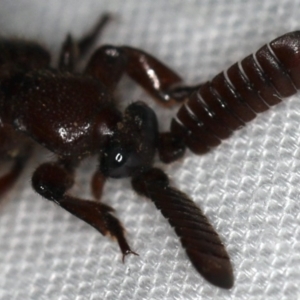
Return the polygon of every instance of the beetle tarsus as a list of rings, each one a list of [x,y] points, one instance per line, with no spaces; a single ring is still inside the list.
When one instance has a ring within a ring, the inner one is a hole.
[[[126,256],[127,256],[131,254],[136,255],[134,256],[139,256],[139,254],[131,250],[127,250],[124,254],[123,252],[122,259],[122,263],[125,263],[125,260]]]

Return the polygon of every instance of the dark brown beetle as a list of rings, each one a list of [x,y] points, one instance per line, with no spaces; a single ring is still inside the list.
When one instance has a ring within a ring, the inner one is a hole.
[[[54,70],[49,67],[50,57],[47,51],[35,43],[12,40],[0,40],[0,78],[1,158],[12,159],[14,163],[10,171],[0,179],[0,193],[7,191],[14,183],[22,170],[35,142],[39,143],[54,153],[58,159],[54,162],[47,162],[38,167],[32,178],[32,186],[38,193],[94,227],[104,235],[108,234],[116,238],[124,257],[133,252],[126,241],[121,223],[113,214],[113,209],[99,201],[106,178],[131,177],[133,189],[138,193],[151,199],[174,228],[193,265],[208,281],[220,287],[231,288],[233,284],[233,273],[228,255],[219,237],[199,208],[183,193],[170,186],[168,178],[161,170],[153,167],[153,159],[157,150],[162,161],[168,163],[183,157],[186,147],[198,154],[207,152],[261,112],[296,92],[300,85],[298,74],[300,66],[300,32],[289,33],[275,40],[203,85],[193,87],[181,86],[181,77],[150,55],[138,49],[127,47],[103,46],[96,50],[82,74],[78,74],[74,71],[79,61],[91,47],[110,17],[104,15],[90,34],[76,42],[69,35],[62,47],[58,69]],[[113,98],[113,91],[124,73],[140,85],[155,99],[164,106],[170,106],[186,101],[172,121],[170,132],[159,133],[155,112],[142,102],[136,102],[128,106],[123,115],[119,111]],[[72,197],[68,192],[74,182],[74,170],[84,158],[95,154],[99,155],[99,165],[92,179],[92,192],[96,202]]]

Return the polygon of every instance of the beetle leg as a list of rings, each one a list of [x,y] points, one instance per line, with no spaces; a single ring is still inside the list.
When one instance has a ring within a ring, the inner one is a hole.
[[[119,220],[112,214],[114,210],[110,207],[102,203],[81,199],[68,195],[67,191],[70,189],[74,182],[74,171],[67,167],[61,162],[54,163],[46,163],[39,166],[32,176],[32,183],[34,190],[47,199],[56,203],[69,212],[87,223],[104,235],[109,235],[117,239],[119,245],[124,258],[127,254],[137,254],[131,250],[124,236],[124,230]]]
[[[166,106],[171,106],[179,102],[182,102],[188,98],[192,92],[198,89],[200,85],[194,86],[182,86],[182,78],[177,73],[154,57],[139,49],[125,46],[121,48],[126,54],[128,61],[126,68],[126,73],[135,81],[140,85],[153,97]]]
[[[114,46],[106,45],[97,49],[89,61],[86,68],[85,73],[93,76],[99,79],[110,91],[114,91],[115,87],[119,82],[122,76],[126,72],[127,60],[126,53],[120,48]]]
[[[99,170],[96,170],[96,171],[93,176],[91,182],[91,186],[92,194],[96,200],[99,200],[101,198],[104,184],[105,184],[106,178]]]
[[[69,71],[73,71],[75,66],[78,61],[86,55],[88,51],[92,49],[98,37],[99,37],[109,21],[110,21],[111,17],[109,14],[103,14],[98,21],[94,27],[85,35],[78,41],[74,41],[70,34],[67,35],[65,40],[63,43],[59,59],[59,66],[58,66],[60,70]]]
[[[106,45],[99,48],[92,56],[88,64],[85,72],[96,77],[109,88],[113,90],[124,73],[125,73],[129,76],[149,93],[155,99],[165,106],[171,106],[186,99],[191,93],[199,88],[199,85],[195,86],[181,86],[182,78],[168,67],[158,60],[149,54],[139,49],[128,47],[118,47]]]
[[[210,282],[215,285],[227,289],[233,287],[233,273],[231,264],[227,252],[218,235],[200,209],[185,194],[170,186],[168,178],[161,170],[153,168],[145,172],[139,174],[132,179],[132,186],[136,192],[151,199],[164,216],[167,218],[171,226],[174,227],[176,233],[179,237],[183,247],[184,247],[189,258],[194,266],[201,275]]]
[[[170,98],[175,100],[179,102],[183,102],[186,100],[188,100],[192,93],[198,90],[202,85],[202,84],[195,85],[191,86],[181,84],[176,86],[168,88],[166,91]]]

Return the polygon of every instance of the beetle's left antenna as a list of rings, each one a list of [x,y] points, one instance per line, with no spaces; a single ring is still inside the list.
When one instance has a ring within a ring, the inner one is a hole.
[[[65,40],[62,45],[59,60],[59,64],[58,66],[59,70],[69,71],[73,71],[78,61],[84,57],[93,47],[101,34],[108,23],[112,18],[110,14],[106,13],[100,16],[100,18],[94,27],[86,34],[80,39],[76,41],[72,38],[71,34],[68,34]]]

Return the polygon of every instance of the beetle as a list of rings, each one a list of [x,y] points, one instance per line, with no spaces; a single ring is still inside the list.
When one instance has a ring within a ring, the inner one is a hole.
[[[75,72],[78,62],[93,46],[96,39],[111,17],[106,13],[88,34],[76,42],[69,34],[63,43],[57,69],[50,68],[50,56],[47,50],[36,43],[25,41],[4,39],[0,40],[0,136],[1,142],[0,152],[2,160],[12,160],[13,164],[9,172],[0,178],[0,195],[11,188],[23,169],[35,143],[40,144],[55,154],[56,160],[44,163],[37,168],[32,177],[32,188],[46,199],[53,202],[89,224],[104,235],[109,235],[116,238],[123,256],[134,254],[125,237],[122,225],[114,215],[111,207],[100,202],[103,187],[107,178],[131,177],[132,188],[139,194],[152,200],[173,227],[193,265],[202,276],[214,285],[224,288],[231,288],[234,282],[232,266],[225,248],[218,235],[202,212],[187,195],[172,186],[166,174],[152,165],[156,152],[163,163],[170,163],[184,156],[186,148],[197,154],[204,154],[218,145],[234,131],[242,127],[259,113],[280,102],[282,98],[292,95],[299,89],[300,80],[297,76],[300,66],[300,32],[292,32],[276,39],[206,83],[193,86],[184,86],[179,75],[151,55],[139,49],[126,46],[103,45],[94,52],[82,73]],[[160,133],[155,112],[141,101],[132,103],[121,114],[112,95],[123,74],[128,75],[159,103],[166,107],[182,104],[173,120],[169,131]],[[74,183],[75,171],[82,160],[97,154],[99,163],[91,181],[93,201],[74,197],[68,192]]]

